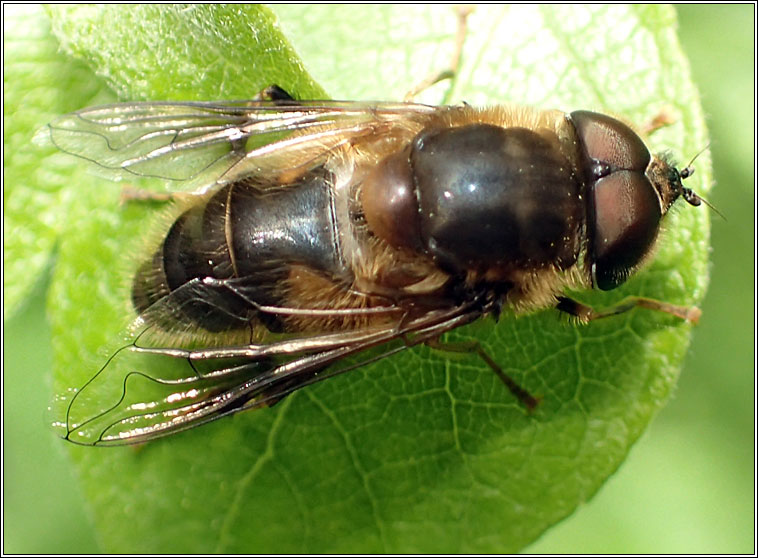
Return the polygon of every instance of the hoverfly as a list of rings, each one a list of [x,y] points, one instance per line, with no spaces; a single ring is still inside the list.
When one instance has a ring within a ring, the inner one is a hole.
[[[137,317],[132,327],[133,342],[114,353],[97,373],[68,399],[59,425],[66,440],[90,446],[144,442],[247,409],[270,406],[297,389],[422,342],[436,347],[441,334],[507,307],[520,314],[553,307],[584,322],[643,306],[695,321],[700,311],[636,297],[602,313],[569,298],[567,289],[614,289],[640,268],[654,247],[660,221],[679,197],[696,206],[702,199],[681,184],[693,169],[677,170],[665,157],[651,156],[640,137],[627,125],[604,114],[510,107],[433,106],[411,103],[366,103],[335,101],[298,101],[274,86],[263,100],[218,103],[184,102],[131,103],[89,108],[60,118],[49,125],[51,140],[62,150],[128,174],[194,182],[203,186],[194,193],[175,196],[173,223],[133,278],[131,296]],[[538,401],[503,372],[477,345],[471,345],[528,410]],[[356,363],[342,368],[334,365],[355,354]]]

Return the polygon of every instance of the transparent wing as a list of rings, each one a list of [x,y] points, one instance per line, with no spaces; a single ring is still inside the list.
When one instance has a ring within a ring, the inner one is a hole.
[[[275,163],[267,163],[266,158],[280,159],[282,151],[294,152],[317,148],[319,156],[325,156],[332,149],[360,136],[373,133],[382,127],[390,128],[409,115],[434,111],[433,106],[405,103],[364,103],[344,101],[307,101],[288,104],[272,101],[233,101],[229,102],[156,102],[116,104],[84,109],[58,118],[48,125],[49,138],[61,150],[96,163],[112,178],[156,177],[170,180],[209,184],[221,180],[235,179]]]
[[[224,306],[223,289],[233,288],[236,296],[248,301],[247,292],[229,282],[217,285],[194,281],[171,293],[140,316],[133,341],[115,353],[85,385],[64,395],[55,402],[56,427],[64,438],[83,445],[111,445],[143,442],[192,427],[247,408],[272,404],[293,390],[346,370],[328,367],[345,357],[380,347],[379,352],[400,350],[409,344],[407,335],[437,335],[482,312],[460,307],[419,317],[400,327],[402,318],[393,326],[370,330],[304,337],[293,340],[231,348],[189,351],[178,347],[197,339],[191,323],[184,318],[188,309],[203,306],[246,324],[249,316],[239,316]],[[407,104],[373,104],[332,101],[299,102],[295,104],[253,101],[215,103],[133,103],[90,108],[60,118],[48,125],[51,140],[62,150],[94,162],[117,177],[158,177],[182,182],[182,188],[201,183],[209,185],[272,169],[280,172],[287,169],[282,162],[294,158],[299,164],[312,165],[343,144],[392,130],[410,116],[435,110],[431,106]],[[177,346],[140,346],[157,328],[178,336]],[[251,295],[249,303],[255,312],[272,313],[325,312],[329,310],[283,309],[256,306]],[[359,363],[376,356],[358,356]]]
[[[271,405],[297,389],[334,376],[432,338],[477,318],[483,313],[473,303],[430,313],[401,325],[402,320],[393,326],[342,333],[317,335],[264,344],[203,350],[190,350],[165,347],[144,347],[140,345],[141,334],[130,344],[117,351],[85,385],[56,400],[57,421],[54,426],[63,438],[80,445],[120,445],[144,442],[191,428],[242,410]],[[357,353],[357,360],[340,368],[339,361]]]

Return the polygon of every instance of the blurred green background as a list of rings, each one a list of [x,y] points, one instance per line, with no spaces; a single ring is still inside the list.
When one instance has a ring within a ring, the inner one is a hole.
[[[754,549],[755,501],[754,301],[755,175],[754,5],[728,6],[678,5],[681,39],[700,89],[712,136],[711,148],[716,186],[709,199],[728,220],[713,216],[712,282],[675,397],[636,446],[618,473],[604,486],[594,500],[548,532],[526,551],[544,553],[753,553]],[[61,444],[44,426],[43,410],[48,403],[51,362],[50,333],[43,314],[47,278],[41,278],[33,296],[18,314],[4,324],[3,381],[4,553],[94,553],[99,548]]]

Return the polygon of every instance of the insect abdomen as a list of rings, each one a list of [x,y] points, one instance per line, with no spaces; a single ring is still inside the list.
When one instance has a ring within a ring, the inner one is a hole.
[[[335,226],[332,198],[331,175],[322,169],[316,169],[294,184],[272,187],[245,180],[229,184],[218,191],[206,203],[187,210],[175,221],[153,258],[138,271],[133,282],[132,299],[136,310],[141,314],[156,304],[164,305],[156,315],[171,315],[174,320],[215,332],[244,328],[257,319],[274,331],[282,328],[274,315],[258,313],[257,305],[283,306],[285,280],[293,265],[302,265],[330,277],[344,276],[345,272]]]

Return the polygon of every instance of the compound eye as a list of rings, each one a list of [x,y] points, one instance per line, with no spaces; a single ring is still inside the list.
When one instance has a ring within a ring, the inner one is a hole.
[[[641,172],[618,171],[596,181],[592,190],[594,206],[594,237],[592,242],[593,260],[592,272],[595,285],[602,290],[610,290],[625,282],[651,249],[656,237],[661,217],[660,202],[653,186]]]
[[[588,111],[574,111],[570,115],[585,152],[589,159],[609,166],[611,170],[630,170],[645,171],[650,161],[650,154],[643,142],[633,130],[623,123],[609,116]]]

